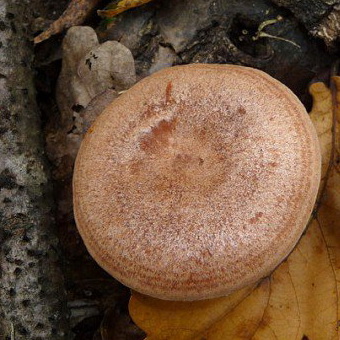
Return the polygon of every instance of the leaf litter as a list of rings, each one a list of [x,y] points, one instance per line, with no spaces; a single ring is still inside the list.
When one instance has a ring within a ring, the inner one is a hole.
[[[49,39],[53,35],[59,34],[68,28],[82,24],[98,5],[102,0],[71,0],[68,6],[62,15],[56,20],[44,31],[40,34],[34,38],[34,43],[37,44],[43,41]],[[140,6],[149,2],[153,0],[115,0],[110,3],[104,10],[98,10],[98,15],[106,19],[111,19],[117,15],[129,9]]]

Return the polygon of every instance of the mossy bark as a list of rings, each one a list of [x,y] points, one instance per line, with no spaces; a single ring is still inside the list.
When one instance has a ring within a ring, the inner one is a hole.
[[[33,76],[33,44],[29,39],[28,24],[31,19],[30,15],[33,5],[29,1],[1,0],[0,5],[0,173],[0,295],[0,339],[68,339],[68,328],[66,306],[66,299],[58,252],[58,241],[54,232],[51,184],[45,161],[39,113],[36,103]]]

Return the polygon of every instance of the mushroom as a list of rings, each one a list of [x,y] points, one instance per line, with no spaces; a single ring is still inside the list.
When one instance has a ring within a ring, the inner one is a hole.
[[[119,281],[137,291],[163,300],[193,300],[213,298],[226,295],[266,276],[287,257],[299,239],[306,226],[316,198],[320,177],[320,150],[315,130],[304,107],[290,90],[278,81],[259,70],[233,65],[210,65],[194,64],[168,68],[142,80],[109,105],[91,127],[82,143],[76,162],[74,176],[74,209],[78,229],[90,253],[103,268]]]

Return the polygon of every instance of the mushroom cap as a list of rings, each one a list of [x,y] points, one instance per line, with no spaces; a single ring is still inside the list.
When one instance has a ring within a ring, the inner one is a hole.
[[[142,80],[108,106],[95,122],[84,138],[76,162],[74,176],[74,208],[77,226],[88,250],[97,262],[115,278],[136,291],[165,300],[195,300],[224,296],[269,274],[292,250],[306,226],[316,198],[320,177],[320,153],[317,135],[305,109],[294,94],[283,84],[259,70],[233,65],[192,64],[165,69]]]

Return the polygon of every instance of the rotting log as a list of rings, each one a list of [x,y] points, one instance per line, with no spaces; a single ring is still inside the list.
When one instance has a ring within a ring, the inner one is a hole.
[[[0,5],[0,172],[0,339],[51,339],[68,339],[68,330],[66,298],[60,264],[57,238],[54,233],[51,183],[45,160],[39,113],[35,99],[35,91],[33,79],[33,44],[29,36],[28,25],[33,4],[29,1],[1,0]]]

